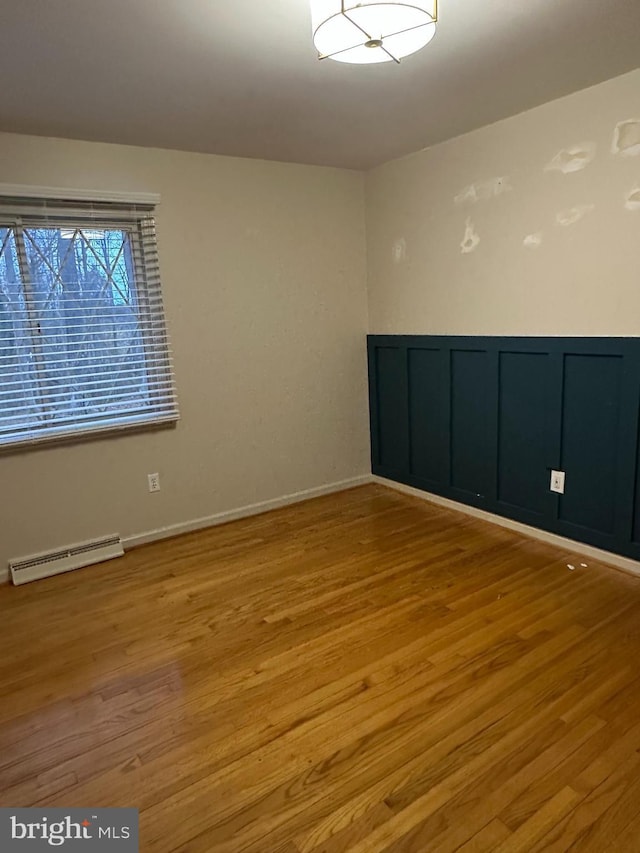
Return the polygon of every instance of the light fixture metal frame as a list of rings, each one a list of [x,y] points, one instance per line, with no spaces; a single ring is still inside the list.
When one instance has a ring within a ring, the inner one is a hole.
[[[373,41],[377,40],[347,14],[354,8],[359,8],[380,5],[376,3],[359,3],[355,6],[351,5],[349,9],[345,11],[345,0],[341,0],[341,10],[323,21],[314,31],[313,34],[314,44],[316,34],[321,27],[329,20],[338,16],[342,16],[346,19],[366,36],[366,41]],[[417,26],[408,28],[388,35],[387,37],[395,36],[403,33],[408,32],[438,23],[438,0],[433,0],[433,12],[431,16],[431,20]],[[323,60],[354,49],[360,45],[357,44],[328,54],[324,54],[318,53],[318,59]],[[394,3],[394,0],[390,0],[389,5],[399,5],[406,6],[417,9],[421,11],[425,11],[423,8],[407,2]],[[379,47],[397,64],[400,64],[400,59],[394,56],[382,43]]]

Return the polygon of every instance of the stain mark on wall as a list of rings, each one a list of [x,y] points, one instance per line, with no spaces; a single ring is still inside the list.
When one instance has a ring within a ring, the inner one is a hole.
[[[556,216],[556,220],[559,225],[567,227],[572,225],[578,222],[595,209],[595,204],[576,206],[572,208],[558,212]]]
[[[626,156],[635,156],[640,155],[640,119],[633,119],[621,122],[615,127],[612,149],[612,153]]]
[[[463,254],[467,254],[473,252],[477,247],[480,242],[480,238],[476,231],[473,223],[471,219],[467,219],[465,228],[465,232],[463,240],[460,245]]]
[[[562,150],[547,164],[544,171],[558,171],[564,174],[568,174],[580,171],[584,169],[592,162],[596,155],[597,147],[595,143],[588,142],[572,146]]]
[[[398,264],[402,262],[406,258],[407,246],[405,238],[399,238],[394,242],[392,250],[392,258],[394,263]]]
[[[543,232],[536,232],[528,235],[524,238],[523,245],[528,248],[535,249],[539,248],[542,244],[543,240]]]
[[[640,185],[634,189],[626,196],[625,203],[625,208],[630,211],[640,211]]]
[[[478,201],[475,185],[470,185],[463,190],[455,196],[454,201],[455,205],[459,205],[467,203],[474,203]]]
[[[455,196],[454,201],[455,205],[474,204],[482,200],[488,200],[513,190],[508,177],[497,177],[489,180],[472,184],[466,187],[459,193]]]

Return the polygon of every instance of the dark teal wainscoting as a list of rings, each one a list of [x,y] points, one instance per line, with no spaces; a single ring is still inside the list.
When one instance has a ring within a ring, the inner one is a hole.
[[[387,336],[368,336],[372,469],[375,474],[623,555],[640,559],[640,469],[639,464],[640,338],[530,338]],[[566,471],[565,495],[558,495],[549,490],[551,469]]]

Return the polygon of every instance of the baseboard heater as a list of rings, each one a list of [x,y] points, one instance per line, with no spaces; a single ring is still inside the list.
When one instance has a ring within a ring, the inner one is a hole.
[[[70,571],[122,556],[124,551],[120,535],[114,535],[103,538],[81,543],[59,550],[33,555],[27,558],[10,561],[9,566],[13,584],[18,585]]]

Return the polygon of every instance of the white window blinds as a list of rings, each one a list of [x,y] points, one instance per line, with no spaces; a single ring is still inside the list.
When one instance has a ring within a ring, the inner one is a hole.
[[[163,313],[153,205],[108,201],[98,202],[0,195],[0,448],[113,429],[175,421],[178,415],[171,357]]]

